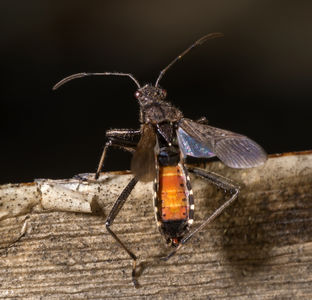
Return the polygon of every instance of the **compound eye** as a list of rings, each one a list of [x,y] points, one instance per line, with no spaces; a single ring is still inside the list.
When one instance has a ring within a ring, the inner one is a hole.
[[[164,99],[165,98],[167,97],[167,92],[164,88],[162,91],[162,95]]]
[[[139,99],[142,95],[143,94],[139,91],[136,91],[134,95],[135,97],[135,98]]]

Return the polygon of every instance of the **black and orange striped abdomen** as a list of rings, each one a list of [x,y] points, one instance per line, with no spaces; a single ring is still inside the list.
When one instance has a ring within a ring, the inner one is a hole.
[[[187,220],[189,215],[189,200],[188,202],[189,193],[186,182],[186,177],[180,165],[174,166],[160,166],[159,171],[159,178],[158,201],[158,208],[160,213],[160,217],[161,221],[168,221]]]

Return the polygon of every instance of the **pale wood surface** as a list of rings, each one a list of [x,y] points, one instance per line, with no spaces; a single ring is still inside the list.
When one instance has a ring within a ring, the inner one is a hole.
[[[217,162],[207,164],[206,168],[224,175],[240,184],[242,188],[238,200],[202,232],[192,239],[177,255],[167,262],[160,262],[155,259],[169,252],[155,225],[150,184],[138,185],[113,225],[116,234],[139,256],[142,273],[138,280],[141,288],[135,289],[131,282],[131,260],[106,232],[104,221],[114,201],[132,175],[110,174],[103,175],[101,184],[95,184],[94,195],[89,197],[89,203],[99,201],[105,216],[98,213],[49,212],[42,210],[41,196],[37,186],[30,184],[24,200],[17,194],[18,202],[4,202],[7,186],[3,188],[0,200],[0,248],[0,283],[0,297],[6,299],[122,299],[126,298],[135,299],[312,299],[312,152],[272,157],[263,167],[246,170],[229,169]],[[224,200],[224,194],[202,180],[191,177],[195,196],[195,227]],[[4,247],[19,234],[25,215],[30,210],[26,234],[8,249]],[[12,186],[13,190],[21,191],[21,186]]]

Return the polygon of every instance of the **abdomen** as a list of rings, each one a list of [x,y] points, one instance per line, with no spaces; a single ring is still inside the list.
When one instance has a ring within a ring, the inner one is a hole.
[[[155,204],[157,220],[160,230],[165,236],[168,242],[170,242],[174,245],[178,243],[188,229],[189,224],[193,223],[193,214],[194,206],[191,188],[188,175],[187,177],[185,168],[180,163],[172,166],[159,166],[158,171],[158,183],[155,192],[156,199],[155,200]]]
[[[186,179],[183,173],[181,166],[177,165],[178,166],[170,166],[160,167],[159,172],[159,191],[158,189],[159,207],[161,212],[160,216],[162,221],[166,221],[187,220],[189,212],[188,195],[188,191],[186,188]]]

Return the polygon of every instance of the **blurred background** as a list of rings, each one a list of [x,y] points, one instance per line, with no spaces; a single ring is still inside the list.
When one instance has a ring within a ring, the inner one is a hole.
[[[312,33],[312,1],[252,1],[248,0],[192,1],[25,1],[10,1],[2,0],[0,4],[0,29],[1,85],[0,92],[1,168],[0,183],[31,181],[35,178],[68,178],[78,173],[95,171],[105,142],[105,130],[112,128],[138,128],[138,106],[133,96],[136,86],[128,78],[96,77],[75,80],[53,92],[51,88],[57,81],[73,73],[85,71],[89,72],[116,71],[132,73],[141,83],[155,82],[160,70],[198,38],[210,32],[224,32],[224,38],[214,39],[195,49],[173,67],[160,82],[161,86],[167,89],[169,100],[184,112],[184,116],[195,119],[205,115],[211,125],[247,135],[263,146],[268,153],[276,153],[312,149],[311,133]],[[128,169],[131,158],[129,154],[119,150],[110,150],[105,170]]]

